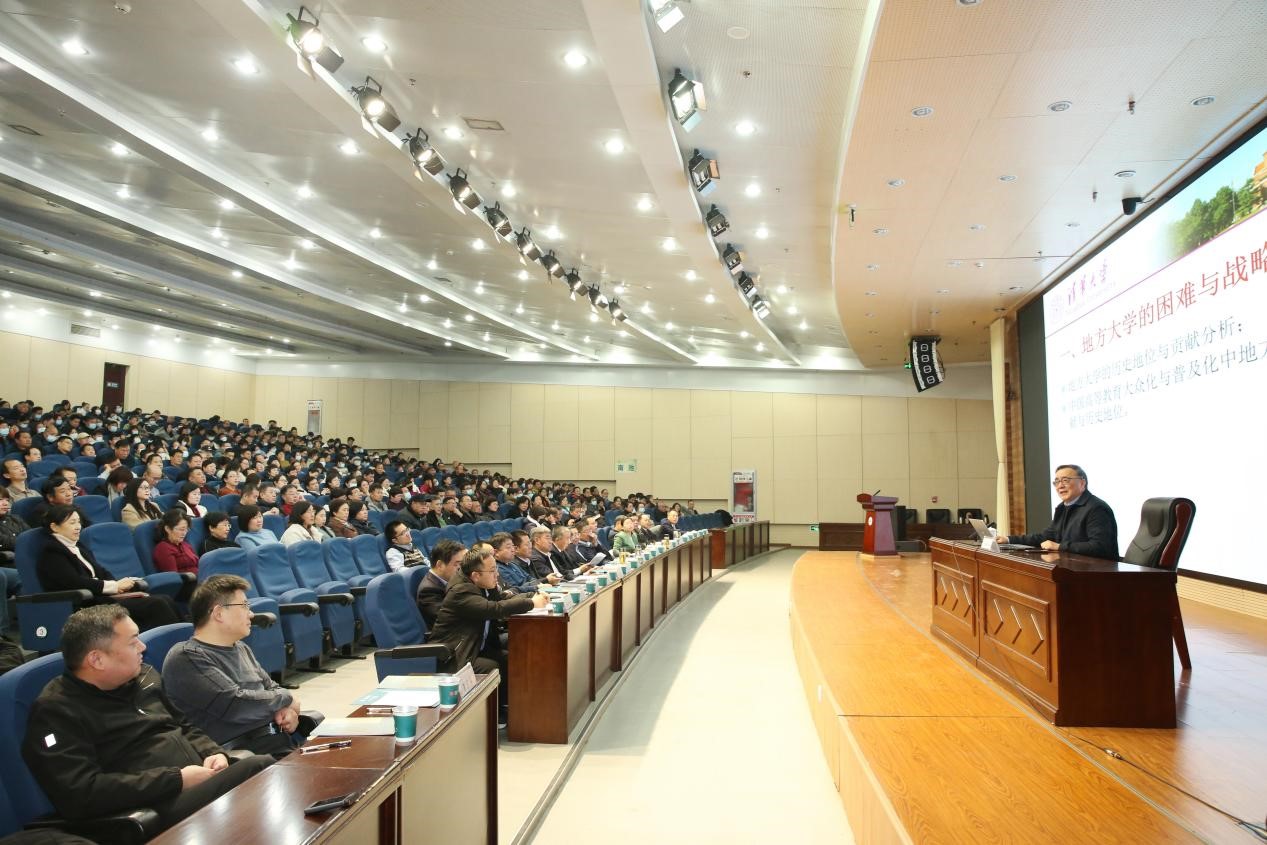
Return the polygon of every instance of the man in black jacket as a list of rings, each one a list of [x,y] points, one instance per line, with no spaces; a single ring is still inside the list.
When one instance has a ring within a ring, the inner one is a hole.
[[[486,673],[494,669],[499,669],[501,680],[499,692],[502,708],[508,704],[507,650],[501,646],[495,624],[511,616],[546,606],[547,598],[544,593],[501,598],[497,591],[498,569],[492,551],[485,546],[467,553],[460,567],[465,579],[454,581],[446,592],[436,623],[427,642],[448,645],[453,656],[440,670],[454,673],[469,662],[476,673]]]
[[[64,625],[61,642],[67,672],[49,683],[32,707],[21,751],[28,767],[59,813],[73,820],[149,807],[155,810],[166,828],[224,794],[273,762],[271,757],[255,756],[230,764],[221,747],[176,714],[163,693],[159,674],[140,660],[146,646],[138,639],[138,628],[120,604],[87,607],[73,614]]]
[[[432,566],[420,581],[416,596],[416,603],[429,631],[434,627],[450,584],[456,576],[466,553],[465,547],[455,540],[444,539],[437,542],[432,550]]]
[[[1053,484],[1062,503],[1055,508],[1051,526],[1044,531],[1034,534],[1003,536],[998,538],[999,542],[1033,546],[1118,561],[1118,534],[1114,513],[1108,504],[1087,491],[1088,481],[1085,471],[1077,465],[1061,465],[1056,468]]]

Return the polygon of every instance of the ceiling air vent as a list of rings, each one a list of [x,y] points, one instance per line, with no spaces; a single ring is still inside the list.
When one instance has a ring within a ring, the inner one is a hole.
[[[71,323],[71,334],[97,338],[101,338],[101,333],[100,329],[94,327]]]
[[[464,121],[470,129],[480,131],[504,131],[504,126],[495,120],[487,119],[468,118],[464,117]]]

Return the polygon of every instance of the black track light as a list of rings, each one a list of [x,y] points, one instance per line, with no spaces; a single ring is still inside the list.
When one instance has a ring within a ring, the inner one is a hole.
[[[351,89],[365,120],[376,124],[385,131],[390,133],[399,127],[401,121],[394,110],[383,96],[381,83],[371,77],[367,76],[364,84]]]
[[[738,277],[743,271],[743,266],[742,257],[740,253],[732,244],[728,243],[723,251],[722,258],[725,265],[732,277]]]
[[[540,257],[540,263],[549,275],[556,278],[562,277],[564,273],[561,263],[552,251]]]
[[[566,273],[563,279],[571,294],[570,299],[575,300],[578,294],[586,292],[586,287],[583,282],[579,273],[574,267]]]
[[[713,204],[705,217],[705,221],[709,228],[712,237],[718,237],[729,229],[730,225],[723,213]]]
[[[607,309],[608,301],[605,295],[603,295],[599,286],[596,284],[589,287],[588,295],[591,305],[594,309]]]
[[[402,145],[405,150],[420,171],[424,171],[433,177],[444,171],[445,165],[439,153],[429,142],[429,137],[423,129],[419,128],[414,134],[408,135]]]
[[[612,299],[608,304],[608,310],[613,322],[614,323],[627,321],[627,316],[620,305],[618,300]]]
[[[493,207],[485,207],[484,210],[487,221],[490,226],[499,237],[504,238],[508,238],[513,231],[513,226],[505,213],[500,210],[499,203],[495,203]]]
[[[701,121],[704,106],[702,87],[696,82],[685,77],[680,69],[675,69],[675,73],[667,88],[674,117],[683,128],[689,132]]]
[[[706,157],[696,148],[688,164],[688,169],[692,184],[700,196],[706,196],[716,189],[720,174],[717,160]]]
[[[463,170],[459,168],[450,176],[449,187],[455,202],[464,214],[466,209],[474,210],[481,205],[482,199],[469,183]]]
[[[540,249],[535,243],[531,236],[531,232],[527,227],[523,227],[515,236],[515,243],[517,248],[523,257],[529,260],[536,260],[540,258],[542,254]]]
[[[287,30],[292,42],[302,57],[319,65],[332,74],[344,63],[343,57],[328,44],[320,28],[319,19],[302,5],[295,16],[287,13]]]

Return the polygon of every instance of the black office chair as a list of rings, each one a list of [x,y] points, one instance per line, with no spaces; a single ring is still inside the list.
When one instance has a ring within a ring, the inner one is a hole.
[[[951,522],[951,511],[947,508],[931,508],[926,510],[926,521],[931,524],[935,523],[948,524]]]
[[[1140,527],[1122,559],[1130,563],[1175,571],[1195,516],[1195,504],[1190,499],[1179,497],[1168,498],[1160,497],[1147,499],[1142,507]],[[1191,670],[1191,662],[1176,588],[1172,601],[1172,634],[1182,667],[1186,670]]]
[[[972,518],[981,520],[985,519],[984,510],[979,508],[959,508],[957,512],[958,516],[958,521],[962,523],[967,521],[967,519]]]

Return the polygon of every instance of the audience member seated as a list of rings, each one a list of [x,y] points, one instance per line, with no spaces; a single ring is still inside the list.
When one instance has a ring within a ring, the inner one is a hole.
[[[65,478],[71,485],[73,489],[73,495],[78,496],[87,495],[86,490],[78,485],[78,472],[71,466],[61,466],[50,475],[50,478]]]
[[[459,571],[467,550],[461,543],[450,539],[444,539],[437,542],[432,550],[432,568],[423,576],[416,594],[416,601],[420,612],[429,630],[435,625],[441,607],[450,585]]]
[[[214,495],[215,491],[209,486],[207,476],[202,466],[191,466],[186,472],[184,481],[195,486],[200,493]]]
[[[634,531],[634,517],[628,516],[621,516],[616,519],[616,530],[611,536],[613,554],[618,555],[623,552],[636,552],[639,544],[637,536]]]
[[[152,486],[144,477],[136,478],[129,482],[124,491],[124,499],[126,503],[121,511],[121,521],[130,528],[134,528],[142,522],[160,518],[163,514],[163,509],[152,500]]]
[[[173,509],[183,509],[189,519],[205,517],[208,509],[200,504],[202,492],[196,484],[190,481],[183,482],[178,491],[178,499]]]
[[[235,575],[214,575],[198,586],[189,604],[195,630],[192,638],[171,648],[162,667],[163,687],[172,704],[190,723],[228,750],[246,749],[255,754],[282,758],[304,740],[321,719],[321,714],[301,714],[297,696],[274,682],[242,640],[251,633],[252,612],[246,597],[249,582]]]
[[[588,517],[581,521],[574,531],[573,541],[565,550],[569,561],[575,567],[585,564],[591,563],[601,554],[605,557],[597,541],[597,531],[594,517]]]
[[[43,500],[34,506],[29,515],[31,522],[37,526],[45,524],[48,512],[51,507],[58,505],[74,506],[74,486],[64,477],[50,477],[42,486]],[[82,527],[87,528],[91,523],[82,510],[76,509],[79,514]]]
[[[10,458],[3,461],[3,477],[6,489],[11,499],[15,501],[27,498],[36,498],[40,496],[39,492],[30,489],[27,485],[28,476],[25,464],[21,459]]]
[[[127,485],[135,477],[127,467],[117,466],[100,476],[105,480],[105,494],[111,503],[122,496]]]
[[[655,542],[660,538],[660,534],[659,530],[653,523],[649,513],[644,512],[638,518],[636,533],[637,538],[640,545],[644,545]]]
[[[32,706],[21,752],[34,777],[61,816],[77,820],[141,808],[153,808],[166,828],[232,789],[273,762],[270,756],[254,756],[230,764],[222,748],[171,710],[157,672],[140,660],[145,647],[138,637],[139,629],[123,606],[109,605],[84,608],[69,617],[60,637],[66,673],[48,683]]]
[[[241,474],[238,470],[230,468],[225,470],[223,477],[223,482],[218,491],[218,495],[240,495],[241,491],[239,486],[242,478]]]
[[[451,659],[439,667],[441,671],[455,672],[469,662],[476,673],[486,673],[495,668],[499,670],[501,679],[499,694],[503,720],[511,698],[508,682],[507,652],[493,628],[494,624],[515,615],[546,606],[547,596],[543,593],[502,598],[497,591],[498,568],[491,551],[471,550],[462,561],[460,571],[466,578],[455,580],[445,594],[438,616],[428,638],[429,643],[448,645],[451,651]]]
[[[312,529],[313,535],[323,542],[329,539],[334,539],[335,535],[328,525],[329,515],[329,511],[327,507],[314,507],[314,522]]]
[[[188,572],[196,574],[198,570],[198,555],[186,539],[191,522],[185,512],[178,508],[174,508],[161,517],[159,535],[152,554],[155,570],[169,572]]]
[[[227,513],[219,511],[210,511],[204,519],[204,525],[206,536],[202,544],[202,548],[198,550],[200,557],[211,551],[223,548],[234,548],[238,546],[230,539],[231,521]]]
[[[349,503],[349,515],[348,524],[360,535],[377,536],[380,532],[376,526],[369,521],[369,515],[368,500],[357,500]]]
[[[315,510],[312,504],[306,501],[300,501],[292,506],[288,520],[288,526],[280,539],[284,545],[289,546],[299,542],[314,541],[321,542],[326,539],[324,533],[313,531],[315,520]]]
[[[280,507],[280,511],[283,516],[289,517],[295,505],[300,502],[304,501],[302,492],[297,485],[288,485],[283,491],[281,495],[282,502]]]
[[[429,515],[430,503],[423,495],[419,494],[409,500],[406,508],[397,513],[397,519],[411,529],[422,530],[431,526],[424,518]]]
[[[389,510],[386,504],[386,491],[382,485],[376,484],[370,488],[366,504],[371,512],[377,512],[381,513]]]
[[[515,540],[510,533],[499,532],[490,539],[489,544],[492,548],[499,573],[499,583],[503,590],[514,593],[536,593],[541,583],[517,557]],[[557,584],[559,579],[552,574],[549,578],[551,584]],[[528,542],[528,535],[523,532],[515,532],[522,535],[525,546]]]
[[[12,506],[12,498],[6,487],[0,486],[0,566],[15,567],[15,548],[17,536],[31,527],[25,520],[11,512]]]
[[[330,514],[327,523],[330,530],[336,538],[354,538],[360,535],[355,527],[349,524],[349,516],[351,508],[350,502],[345,498],[336,498],[329,505]]]
[[[385,554],[387,566],[393,571],[415,566],[430,565],[429,561],[423,552],[414,546],[411,532],[407,525],[401,520],[392,520],[385,525],[384,532],[389,541]]]
[[[458,525],[475,521],[472,519],[468,519],[458,506],[458,501],[456,497],[452,496],[448,496],[443,499],[442,511],[439,515],[442,525]]]
[[[98,564],[90,550],[78,544],[82,526],[80,514],[73,506],[55,505],[49,509],[47,517],[47,536],[37,565],[41,584],[46,591],[87,589],[93,596],[93,604],[121,602],[125,604],[131,616],[143,630],[180,621],[178,612],[171,599],[165,596],[153,596],[142,592],[144,582],[128,577],[117,579],[104,567]]]
[[[277,484],[266,481],[260,485],[258,505],[264,515],[281,515],[280,502]]]
[[[236,538],[237,545],[247,550],[271,543],[280,543],[279,538],[270,530],[263,527],[263,514],[257,506],[244,506],[239,508],[239,532]]]
[[[681,533],[677,526],[680,516],[678,511],[671,509],[659,526],[661,539],[675,539]]]

